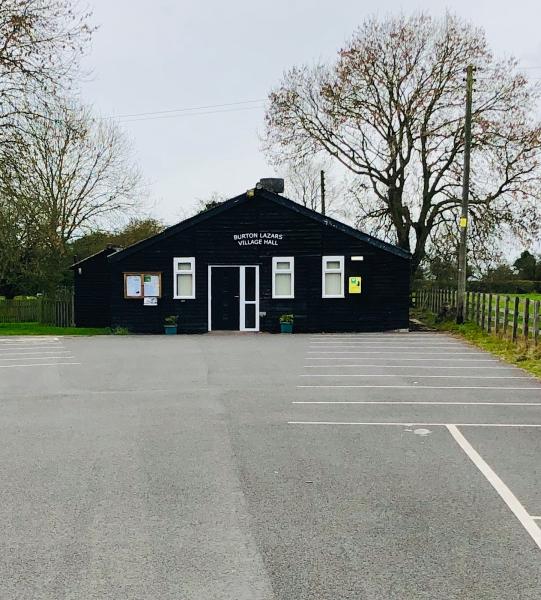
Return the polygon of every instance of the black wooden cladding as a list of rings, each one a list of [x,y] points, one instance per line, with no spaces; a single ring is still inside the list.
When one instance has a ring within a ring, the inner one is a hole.
[[[169,315],[178,315],[179,332],[206,332],[208,328],[208,265],[259,265],[259,311],[266,314],[260,317],[260,330],[265,331],[278,331],[280,314],[291,313],[295,316],[295,332],[377,331],[408,328],[409,281],[409,257],[401,251],[380,242],[375,243],[367,236],[351,234],[348,227],[327,225],[325,219],[305,209],[299,211],[288,206],[280,196],[277,202],[270,193],[257,190],[254,197],[237,199],[224,209],[215,211],[193,221],[189,227],[170,230],[109,258],[108,263],[97,261],[95,271],[83,268],[83,275],[76,278],[76,294],[85,293],[80,302],[79,320],[88,324],[92,319],[88,307],[88,292],[96,286],[91,282],[82,284],[81,279],[111,278],[110,313],[112,326],[128,327],[129,331],[155,333],[163,331],[163,319]],[[143,305],[143,300],[124,299],[123,272],[162,272],[162,296],[157,307]],[[294,256],[295,299],[272,299],[272,257]],[[196,299],[173,299],[173,261],[174,257],[195,257]],[[322,256],[344,256],[344,298],[322,298]],[[266,233],[281,234],[282,238],[268,243],[241,245],[232,236],[244,233]],[[349,276],[362,277],[362,294],[348,294],[348,280]],[[104,311],[102,298],[96,304],[95,318],[101,322]],[[351,256],[363,255],[364,261],[352,261]],[[219,295],[219,287],[214,285],[211,293]],[[83,305],[86,316],[81,320]]]
[[[115,249],[108,248],[72,266],[74,273],[74,320],[77,327],[108,327],[111,322],[111,280],[108,256],[115,252]]]

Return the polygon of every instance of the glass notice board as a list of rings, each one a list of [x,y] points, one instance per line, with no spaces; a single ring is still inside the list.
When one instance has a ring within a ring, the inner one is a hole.
[[[141,299],[147,297],[161,298],[161,278],[162,274],[159,272],[140,272],[138,273],[135,272],[131,273],[124,273],[124,299]]]

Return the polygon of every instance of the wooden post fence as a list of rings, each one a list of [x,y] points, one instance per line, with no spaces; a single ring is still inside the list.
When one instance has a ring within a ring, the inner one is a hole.
[[[529,338],[529,312],[530,300],[527,296],[524,303],[523,320],[523,334],[526,344],[528,344]]]
[[[517,341],[518,325],[519,311],[519,307],[520,299],[517,295],[514,299],[513,315],[512,328],[512,341],[515,342]]]
[[[486,303],[485,294],[484,292],[481,296],[481,300],[482,304],[481,309],[481,327],[484,331],[485,327],[486,315]]]
[[[540,301],[538,300],[534,302],[533,323],[533,341],[535,346],[537,346],[539,339],[540,317]]]
[[[500,295],[496,295],[495,308],[496,317],[495,322],[495,334],[498,335],[500,330]]]
[[[464,311],[465,321],[473,322],[489,334],[510,338],[515,343],[519,340],[538,346],[541,335],[541,301],[528,298],[480,292],[473,292],[467,291],[464,298]],[[428,310],[435,314],[440,314],[445,307],[456,308],[458,299],[457,291],[449,288],[431,288],[412,291],[412,304],[417,308]],[[73,318],[73,305],[72,298],[53,301],[43,298],[41,302],[33,306],[39,307],[40,313],[39,318],[42,322],[67,326],[72,324]],[[0,302],[0,323],[3,316]]]

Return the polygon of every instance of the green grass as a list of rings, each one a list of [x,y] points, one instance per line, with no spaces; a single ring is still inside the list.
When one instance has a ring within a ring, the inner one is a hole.
[[[452,321],[436,322],[433,314],[425,310],[413,309],[411,316],[425,324],[438,330],[447,332],[465,339],[476,346],[488,351],[536,376],[541,378],[541,346],[535,348],[531,342],[527,347],[523,342],[515,343],[484,331],[474,323],[467,323],[459,325]]]
[[[540,300],[541,302],[541,294],[539,293],[528,293],[526,294],[510,294],[510,296],[517,296],[521,298],[528,298],[532,301]]]
[[[0,336],[7,335],[106,335],[111,333],[110,328],[96,328],[62,327],[50,326],[32,322],[24,323],[0,323]]]
[[[528,293],[530,294],[499,294],[500,298],[500,304],[499,308],[500,312],[500,322],[503,321],[503,316],[505,304],[505,297],[509,295],[510,301],[509,306],[510,314],[510,318],[512,321],[512,317],[515,297],[519,297],[519,307],[518,322],[521,329],[524,318],[525,299],[530,298],[529,311],[529,318],[530,326],[531,328],[534,311],[534,303],[537,299],[541,301],[541,294]],[[497,294],[492,294],[492,317],[493,321],[496,310],[496,298]],[[485,293],[484,300],[486,313],[488,319],[489,294]],[[473,310],[476,305],[475,297],[470,297],[470,314],[473,314]]]

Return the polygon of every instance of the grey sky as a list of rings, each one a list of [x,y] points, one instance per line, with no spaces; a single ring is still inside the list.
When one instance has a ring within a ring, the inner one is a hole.
[[[459,0],[444,2],[437,0],[407,3],[388,0],[318,2],[314,0],[260,2],[243,0],[186,2],[167,0],[89,0],[99,29],[84,64],[93,71],[91,79],[83,84],[83,98],[105,116],[195,107],[264,99],[269,89],[277,83],[285,69],[296,64],[331,58],[360,22],[368,15],[423,9],[439,15],[448,9],[484,27],[496,53],[517,56],[524,66],[541,67],[541,5],[538,0]],[[138,120],[122,119],[124,127],[132,139],[143,174],[150,184],[152,213],[172,223],[191,213],[198,198],[206,198],[215,190],[230,197],[252,186],[262,176],[273,175],[261,152],[258,132],[262,132],[263,108],[260,102],[246,111],[242,105],[200,111],[226,110],[231,112]],[[527,71],[541,79],[540,68]]]

